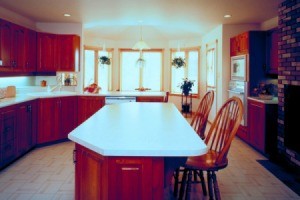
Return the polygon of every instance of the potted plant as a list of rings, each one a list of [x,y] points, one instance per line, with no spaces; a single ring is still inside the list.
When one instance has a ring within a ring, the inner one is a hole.
[[[101,56],[100,58],[99,56],[99,60],[100,64],[105,65],[103,64],[110,65],[111,63],[111,61],[109,57],[105,56]]]
[[[190,95],[189,94],[192,90],[192,86],[193,86],[195,81],[193,80],[188,80],[188,78],[184,78],[186,79],[183,79],[183,81],[180,86],[181,89],[183,94],[186,96]]]
[[[175,66],[173,67],[178,68],[185,67],[186,63],[185,64],[185,59],[184,59],[180,57],[176,57],[172,60],[172,64],[171,62],[172,66]]]

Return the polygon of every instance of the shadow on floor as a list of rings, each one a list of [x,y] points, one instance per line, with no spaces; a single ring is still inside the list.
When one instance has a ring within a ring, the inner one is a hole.
[[[257,160],[257,162],[261,164],[263,167],[269,171],[282,182],[288,187],[300,196],[300,174],[298,173],[294,173],[293,171],[276,164],[268,160]]]

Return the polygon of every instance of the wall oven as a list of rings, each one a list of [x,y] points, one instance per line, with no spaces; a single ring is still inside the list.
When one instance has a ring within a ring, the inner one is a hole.
[[[229,94],[229,98],[236,96],[240,98],[243,104],[244,112],[243,118],[241,124],[241,125],[246,126],[247,126],[247,101],[248,93],[249,83],[244,81],[231,80],[229,83],[229,88],[228,92]]]

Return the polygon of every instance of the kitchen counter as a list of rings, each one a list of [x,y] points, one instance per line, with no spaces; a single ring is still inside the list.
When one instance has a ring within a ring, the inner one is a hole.
[[[174,104],[168,103],[125,103],[116,105],[106,105],[94,115],[74,130],[68,136],[69,139],[91,150],[104,156],[194,156],[203,154],[207,151],[206,146],[176,108]]]
[[[268,104],[278,104],[278,97],[273,97],[273,99],[271,100],[265,100],[258,97],[248,97],[248,99],[256,101],[261,103]]]
[[[0,108],[20,103],[40,98],[51,98],[67,96],[125,96],[148,97],[146,96],[153,97],[162,97],[166,95],[165,92],[114,92],[101,92],[96,94],[92,93],[75,92],[69,91],[57,91],[53,92],[31,92],[24,94],[17,94],[16,97],[12,98],[6,98],[0,99]]]

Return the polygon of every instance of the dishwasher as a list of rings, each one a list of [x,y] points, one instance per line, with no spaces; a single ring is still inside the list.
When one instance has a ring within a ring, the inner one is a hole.
[[[117,104],[129,102],[136,102],[136,97],[128,96],[112,96],[108,97],[105,97],[105,105]]]

